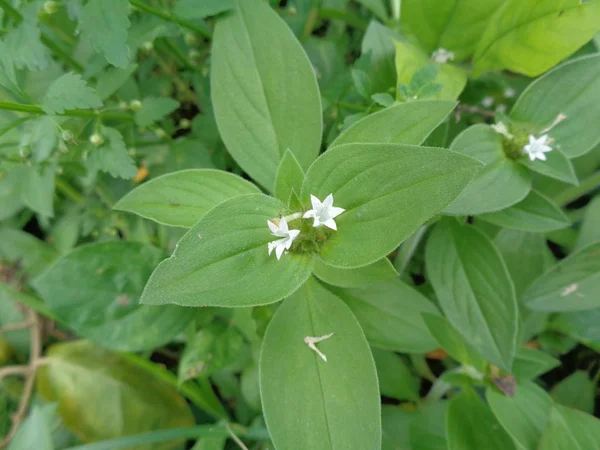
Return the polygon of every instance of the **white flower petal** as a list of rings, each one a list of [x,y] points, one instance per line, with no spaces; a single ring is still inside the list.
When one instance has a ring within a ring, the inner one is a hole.
[[[277,261],[278,259],[279,261],[282,255],[285,250],[285,246],[281,245],[278,245],[275,250],[276,252]]]
[[[332,207],[334,199],[333,198],[333,194],[329,194],[325,199],[323,202],[323,206],[328,209]]]
[[[322,204],[321,202],[318,198],[311,194],[311,202],[313,209],[314,210],[318,210],[321,206],[322,208]]]
[[[277,235],[276,234],[279,230],[279,228],[272,222],[268,220],[267,219],[268,226],[270,230],[273,235]]]
[[[338,216],[344,212],[345,210],[344,208],[336,207],[331,207],[329,213],[331,214],[329,214],[331,218],[334,218]]]
[[[322,224],[329,228],[337,231],[337,227],[336,223],[333,219],[329,219],[325,221]]]

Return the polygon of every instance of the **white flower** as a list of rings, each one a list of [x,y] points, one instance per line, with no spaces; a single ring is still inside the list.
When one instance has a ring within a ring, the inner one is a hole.
[[[504,136],[509,139],[513,139],[515,137],[508,130],[507,126],[502,122],[499,122],[499,123],[491,125],[492,128],[498,133]]]
[[[311,201],[313,209],[310,210],[303,214],[303,218],[314,218],[313,226],[316,227],[323,225],[333,230],[337,230],[336,222],[333,219],[345,211],[345,209],[333,206],[333,194],[329,194],[322,203],[315,195],[311,195]]]
[[[444,48],[440,48],[436,50],[432,54],[431,58],[434,62],[442,64],[447,62],[450,61],[454,60],[455,56],[453,52],[445,49]]]
[[[494,103],[494,98],[491,96],[487,96],[482,99],[481,104],[486,108],[487,108],[491,107]]]
[[[553,149],[547,144],[551,143],[550,137],[546,134],[536,139],[533,135],[529,135],[529,144],[525,145],[523,149],[528,156],[531,161],[538,159],[545,161],[547,159],[545,153],[550,151]]]
[[[278,260],[280,259],[285,250],[289,250],[295,238],[299,235],[300,231],[295,229],[289,230],[287,222],[285,218],[281,218],[279,226],[268,220],[267,223],[272,235],[280,238],[282,238],[268,243],[268,253],[271,254],[274,249]]]
[[[511,98],[515,97],[516,93],[516,91],[514,88],[510,87],[509,87],[504,90],[504,97],[507,98]]]

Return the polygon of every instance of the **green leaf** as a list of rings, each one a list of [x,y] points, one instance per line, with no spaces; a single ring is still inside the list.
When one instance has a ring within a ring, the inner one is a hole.
[[[98,108],[103,106],[102,102],[96,94],[95,90],[89,87],[79,74],[66,73],[53,82],[50,86],[41,104],[42,107],[47,114],[62,114],[65,110],[76,109]]]
[[[553,399],[558,403],[568,407],[582,411],[593,415],[595,406],[596,384],[588,376],[587,372],[578,370],[566,378],[562,380],[552,388],[551,394]]]
[[[443,349],[454,359],[464,365],[472,367],[481,372],[484,370],[486,363],[474,347],[465,341],[464,337],[453,327],[447,319],[442,316],[427,313],[423,313],[422,317],[432,335]]]
[[[593,416],[558,405],[556,405],[552,410],[549,424],[546,429],[542,438],[539,450],[598,450],[600,439],[600,420]]]
[[[373,360],[366,340],[358,323],[348,308],[336,297],[322,287],[314,279],[310,279],[301,289],[284,301],[269,324],[262,347],[260,362],[260,385],[265,418],[271,437],[276,448],[291,450],[325,450],[359,448],[381,448],[381,413],[377,377]],[[335,333],[315,346],[328,358],[326,362],[303,341],[307,337],[319,337]]]
[[[410,425],[410,450],[448,450],[446,434],[446,425],[445,427],[447,409],[449,401],[441,401],[433,403],[427,403],[418,410]]]
[[[189,169],[161,176],[139,186],[124,196],[113,208],[119,210],[131,212],[165,225],[185,227],[190,228],[211,209],[224,201],[237,196],[254,193],[260,193],[259,189],[251,183],[233,174],[222,171],[207,169]]]
[[[394,405],[382,405],[382,450],[411,450],[409,439],[410,426],[415,414],[415,413]]]
[[[507,0],[500,8],[489,22],[486,31],[479,42],[473,59],[474,65],[474,76],[480,76],[484,71],[504,69],[534,77],[543,73],[573,53],[591,39],[600,29],[598,18],[600,11],[600,3],[596,1],[582,3],[578,0],[553,0],[542,2],[534,0]]]
[[[486,392],[486,398],[494,414],[504,429],[514,440],[518,448],[524,450],[537,449],[542,435],[549,419],[553,404],[552,400],[544,390],[531,381],[518,385],[515,396],[509,397],[488,388]]]
[[[430,333],[422,317],[422,313],[439,314],[436,307],[425,297],[417,291],[398,280],[392,280],[362,288],[346,289],[329,288],[349,306],[361,325],[371,345],[385,349],[401,352],[412,353],[425,353],[438,347],[437,343]]]
[[[324,263],[338,267],[355,268],[375,262],[394,250],[400,243],[418,229],[423,223],[453,200],[469,181],[480,165],[470,158],[442,149],[393,144],[346,144],[337,146],[323,154],[309,169],[304,182],[301,198],[306,205],[311,194],[321,199],[333,193],[336,206],[344,208],[345,212],[336,219],[338,231],[330,235],[321,249],[320,255]]]
[[[489,407],[478,398],[476,393],[469,389],[453,399],[448,406],[446,421],[448,448],[454,450],[472,450],[476,449],[495,450],[512,450],[516,448],[511,438],[501,426]]]
[[[576,248],[580,249],[592,243],[600,240],[600,196],[597,196],[587,205],[585,214],[577,242]]]
[[[124,351],[150,350],[167,343],[183,330],[194,317],[187,309],[173,306],[153,307],[138,304],[142,290],[151,272],[161,259],[163,253],[156,248],[133,242],[113,241],[80,247],[60,259],[35,281],[35,287],[55,315],[80,335],[108,348]]]
[[[533,190],[522,201],[508,208],[501,211],[481,215],[480,218],[501,227],[511,228],[519,230],[534,232],[547,232],[565,228],[570,225],[570,220],[554,202],[537,191]]]
[[[449,214],[464,215],[473,215],[502,210],[517,203],[525,198],[531,189],[531,175],[527,169],[514,161],[506,157],[503,150],[501,136],[490,127],[486,125],[481,124],[469,127],[455,138],[451,146],[452,150],[474,158],[484,164],[483,169],[478,172],[473,180],[461,193],[444,211]]]
[[[25,68],[34,71],[46,70],[50,65],[52,61],[51,54],[45,45],[41,42],[38,24],[38,12],[40,5],[38,2],[32,2],[22,6],[22,12],[23,20],[17,27],[8,32],[4,38],[5,45],[5,49],[10,55],[13,65],[20,69]],[[14,78],[10,73],[10,79]]]
[[[233,327],[218,323],[215,323],[198,331],[194,336],[187,344],[181,356],[178,368],[178,379],[180,383],[199,376],[203,377],[207,377],[230,364],[240,355],[241,350],[247,350],[242,347],[243,343],[243,336]]]
[[[58,411],[64,424],[84,442],[91,442],[152,431],[193,425],[194,421],[191,411],[183,398],[172,388],[159,379],[134,365],[119,355],[94,346],[84,341],[75,341],[52,345],[46,353],[47,363],[38,368],[37,385],[38,391],[44,400],[51,402],[58,402]],[[181,441],[169,441],[164,443],[135,447],[140,450],[167,450],[179,448]]]
[[[531,284],[523,295],[523,301],[529,309],[536,311],[545,311],[554,312],[588,310],[600,307],[599,289],[600,285],[600,241],[585,247],[573,253],[561,261]]]
[[[467,225],[461,226],[456,220],[448,218],[437,225],[427,244],[426,251],[427,274],[439,300],[440,306],[448,320],[485,359],[510,372],[516,351],[518,328],[518,309],[513,285],[506,267],[498,251],[490,240],[482,233]]]
[[[40,171],[39,167],[22,167],[20,171],[21,178],[20,182],[21,194],[21,199],[24,204],[35,212],[46,217],[53,217],[54,213],[53,200],[54,202],[55,171],[55,167],[46,167]]]
[[[95,76],[97,81],[96,86],[96,93],[99,98],[103,100],[107,99],[120,89],[123,85],[137,69],[139,65],[132,63],[124,69],[113,67],[108,67],[104,70]]]
[[[488,0],[484,2],[477,0],[403,0],[401,4],[401,23],[404,29],[416,37],[429,53],[441,48],[452,51],[458,60],[466,59],[472,55],[479,40],[486,30],[490,19],[504,0]]]
[[[182,237],[171,257],[163,261],[153,273],[143,293],[141,302],[154,305],[171,303],[186,306],[213,306],[236,307],[261,305],[278,301],[294,292],[310,275],[313,264],[312,257],[292,251],[278,261],[274,255],[268,255],[267,243],[274,240],[267,225],[267,221],[288,213],[284,204],[273,198],[260,194],[250,194],[229,199],[212,209]]]
[[[399,275],[388,258],[383,258],[367,266],[353,269],[343,269],[330,266],[324,263],[319,259],[315,259],[315,265],[313,271],[314,275],[326,283],[334,286],[343,287],[359,287],[393,279]]]
[[[361,48],[360,66],[367,71],[372,84],[372,88],[373,92],[385,92],[396,85],[395,52],[394,40],[401,39],[400,35],[373,19],[369,24],[362,41]]]
[[[518,99],[510,114],[512,120],[536,125],[541,130],[551,125],[561,113],[567,115],[565,119],[548,132],[549,136],[555,139],[555,144],[567,157],[572,158],[585,154],[600,142],[600,137],[592,125],[600,121],[600,54],[592,54],[568,61],[531,83]],[[600,2],[593,1],[578,6],[587,9],[593,8],[600,9]],[[562,36],[557,42],[564,42]],[[573,36],[579,36],[579,31]]]
[[[385,21],[389,18],[389,15],[384,0],[358,0],[358,2],[362,4],[373,12],[380,20]]]
[[[514,361],[512,374],[516,379],[517,381],[533,379],[543,374],[560,365],[560,361],[544,352],[545,351],[536,350],[523,347],[518,350],[518,351]]]
[[[88,42],[96,52],[102,53],[110,64],[123,69],[127,67],[130,62],[129,50],[127,45],[128,31],[130,24],[128,17],[130,12],[128,0],[89,0],[85,5],[82,10],[80,27],[83,41]]]
[[[8,446],[8,450],[26,450],[30,449],[41,450],[55,450],[53,442],[52,435],[56,410],[56,405],[50,404],[42,406],[34,405],[28,417],[20,427]]]
[[[178,0],[174,6],[175,15],[188,19],[203,19],[229,10],[233,8],[233,0],[204,0],[200,2],[196,0]]]
[[[420,48],[407,42],[395,41],[396,51],[395,63],[398,83],[402,83],[406,85],[410,84],[413,77],[420,69],[428,64],[436,64],[438,63],[431,63],[428,55]],[[463,69],[448,63],[438,64],[439,67],[438,74],[434,81],[442,85],[442,90],[432,98],[443,100],[455,100],[464,89],[467,79],[466,73]]]
[[[565,334],[581,342],[585,343],[600,342],[600,329],[597,325],[600,321],[600,308],[595,308],[597,309],[564,313],[554,316],[549,325],[550,328]]]
[[[274,188],[274,196],[287,204],[293,192],[300,192],[304,178],[304,171],[291,151],[287,150],[282,158],[277,171]]]
[[[544,161],[537,159],[533,161],[523,158],[519,162],[533,171],[552,178],[574,185],[578,185],[578,179],[571,161],[561,152],[559,148],[557,148],[546,154],[547,160]]]
[[[24,146],[28,145],[31,149],[33,153],[33,157],[34,161],[39,162],[47,160],[58,144],[59,132],[58,125],[54,117],[47,116],[43,116],[30,123],[32,128],[30,135],[23,138],[20,144]]]
[[[412,374],[409,368],[400,356],[393,352],[375,348],[371,349],[376,366],[380,390],[382,395],[400,400],[418,401],[419,397],[419,379]]]
[[[16,169],[3,172],[3,175],[0,179],[0,221],[11,217],[23,207],[23,202],[20,194],[21,176],[22,168],[16,168]]]
[[[382,143],[411,144],[420,145],[434,129],[449,115],[457,103],[450,101],[415,101],[407,103],[401,103],[382,110],[368,116],[350,126],[332,143],[331,147],[343,144],[362,143]]]
[[[178,101],[171,98],[163,97],[145,97],[142,102],[142,108],[135,113],[135,122],[141,127],[146,127],[162,119],[180,107],[180,103]]]
[[[0,228],[0,255],[5,261],[18,265],[20,269],[24,269],[31,277],[35,277],[47,269],[50,264],[58,257],[56,250],[46,242],[37,238],[33,235],[20,230],[7,228]]]
[[[305,171],[316,157],[320,149],[322,129],[321,101],[315,74],[309,61],[301,46],[283,20],[261,0],[234,0],[234,12],[219,19],[214,32],[212,51],[211,89],[215,115],[221,135],[229,152],[246,172],[259,183],[272,190],[280,160],[286,150],[291,151]]]
[[[0,85],[10,92],[14,93],[18,93],[19,89],[19,84],[15,68],[15,61],[8,46],[0,40]]]
[[[102,135],[104,136],[105,142],[102,146],[91,149],[87,162],[91,170],[108,172],[114,177],[118,177],[128,179],[135,177],[137,170],[135,163],[128,153],[123,137],[119,131],[113,128],[102,127]]]

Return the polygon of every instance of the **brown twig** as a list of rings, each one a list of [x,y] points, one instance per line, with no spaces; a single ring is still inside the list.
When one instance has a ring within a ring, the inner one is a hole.
[[[6,435],[0,442],[0,449],[7,447],[10,442],[17,432],[24,418],[34,389],[36,372],[41,360],[42,342],[42,335],[40,325],[36,314],[32,309],[27,309],[27,321],[29,324],[31,332],[30,343],[30,358],[28,366],[11,366],[4,368],[4,376],[16,374],[23,374],[25,377],[25,382],[23,390],[17,410],[12,417],[11,427]]]
[[[248,450],[248,449],[245,445],[235,433],[234,433],[229,424],[226,424],[227,431],[228,431],[233,441],[243,450]]]
[[[0,333],[1,333],[20,330],[25,329],[31,327],[32,324],[28,321],[26,321],[28,320],[17,323],[12,323],[4,325],[0,327]]]
[[[457,124],[461,118],[461,113],[464,111],[472,113],[481,115],[485,117],[496,117],[496,112],[491,111],[475,106],[464,104],[459,104],[455,111],[456,119]]]

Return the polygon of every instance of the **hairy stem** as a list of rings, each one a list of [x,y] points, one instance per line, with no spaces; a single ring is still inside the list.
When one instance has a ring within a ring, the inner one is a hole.
[[[109,120],[133,121],[133,116],[122,113],[115,113],[92,110],[68,110],[58,116],[89,118],[101,118]],[[0,110],[7,110],[41,115],[45,115],[46,113],[40,106],[9,102],[0,101]]]

